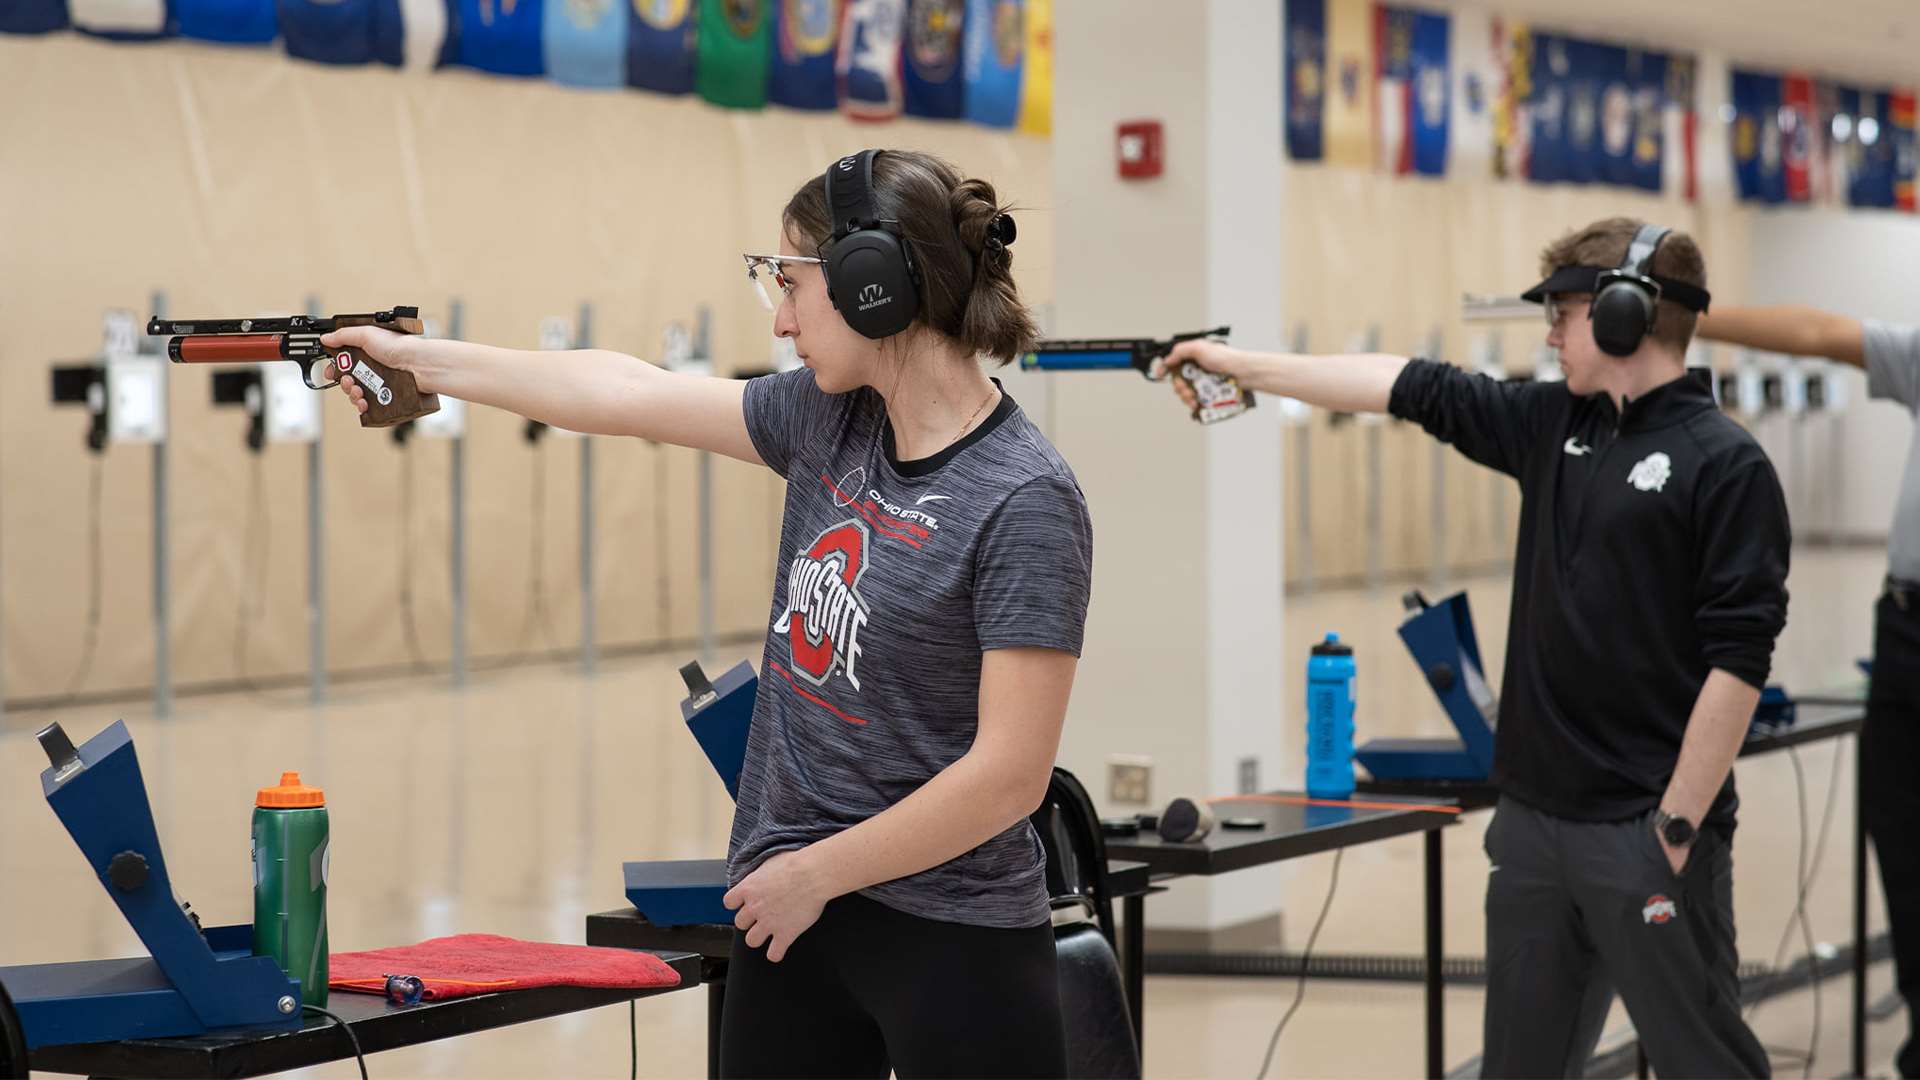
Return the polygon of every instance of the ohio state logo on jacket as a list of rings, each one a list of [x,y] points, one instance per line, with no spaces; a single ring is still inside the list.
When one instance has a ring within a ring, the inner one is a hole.
[[[825,529],[805,551],[794,558],[788,569],[786,608],[774,622],[772,632],[788,635],[792,670],[815,685],[824,687],[838,668],[856,691],[861,688],[856,665],[861,654],[860,633],[869,620],[869,608],[857,589],[866,568],[870,534],[865,521],[850,519]]]

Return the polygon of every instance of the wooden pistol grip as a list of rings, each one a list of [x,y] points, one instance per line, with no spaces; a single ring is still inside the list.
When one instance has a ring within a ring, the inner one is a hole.
[[[438,411],[440,406],[436,393],[422,393],[412,372],[390,367],[370,358],[359,347],[345,346],[331,351],[336,376],[351,375],[363,390],[369,407],[361,416],[361,426],[368,428],[384,428],[407,422]]]

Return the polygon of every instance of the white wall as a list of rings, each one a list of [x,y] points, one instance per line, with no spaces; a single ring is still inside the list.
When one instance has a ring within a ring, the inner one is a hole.
[[[1855,316],[1910,323],[1920,321],[1920,290],[1914,286],[1914,268],[1920,265],[1920,221],[1893,214],[1804,209],[1751,212],[1749,288],[1747,296],[1715,295],[1716,303],[1805,303]],[[1766,418],[1754,428],[1782,475],[1800,534],[1885,538],[1914,426],[1907,411],[1895,403],[1867,401],[1865,374],[1847,369],[1846,409],[1836,418],[1809,418],[1801,432],[1802,447],[1796,452],[1791,418]]]
[[[1238,757],[1260,757],[1264,785],[1281,785],[1280,504],[1277,410],[1270,405],[1212,430],[1185,420],[1166,389],[1119,372],[1049,376],[1051,436],[1074,467],[1092,511],[1097,546],[1093,606],[1061,761],[1086,779],[1105,812],[1157,809],[1175,795],[1203,798],[1230,793]],[[1057,8],[1054,161],[1057,230],[1054,332],[1060,336],[1158,336],[1230,322],[1238,341],[1268,348],[1279,344],[1278,157],[1278,6],[1253,0],[1224,0],[1173,19],[1158,0],[1067,2]],[[1216,928],[1275,910],[1277,874],[1239,875],[1229,884],[1186,883],[1152,907],[1154,925]],[[1159,179],[1129,183],[1115,175],[1114,125],[1135,118],[1159,119],[1165,128],[1166,171]],[[1145,755],[1155,763],[1149,802],[1127,807],[1106,800],[1106,764],[1113,754]]]

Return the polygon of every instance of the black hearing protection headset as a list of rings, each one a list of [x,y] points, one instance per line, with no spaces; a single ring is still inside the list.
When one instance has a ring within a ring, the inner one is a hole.
[[[826,199],[833,229],[823,251],[823,269],[830,300],[849,326],[867,338],[883,339],[904,331],[918,314],[920,275],[910,248],[899,232],[899,222],[880,220],[874,201],[873,163],[880,150],[866,150],[839,160],[824,172]]]
[[[1594,296],[1589,312],[1596,344],[1609,355],[1624,357],[1634,353],[1654,327],[1663,285],[1649,275],[1652,258],[1671,229],[1653,223],[1640,226],[1619,268],[1599,273],[1595,279]]]

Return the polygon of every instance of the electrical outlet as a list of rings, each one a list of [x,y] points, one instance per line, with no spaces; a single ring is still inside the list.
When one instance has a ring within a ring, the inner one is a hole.
[[[1151,779],[1152,763],[1150,758],[1142,756],[1115,755],[1109,758],[1109,802],[1125,804],[1146,805],[1151,801]]]
[[[1237,794],[1244,795],[1258,794],[1260,790],[1259,783],[1259,761],[1257,757],[1250,756],[1239,759],[1238,766]]]

